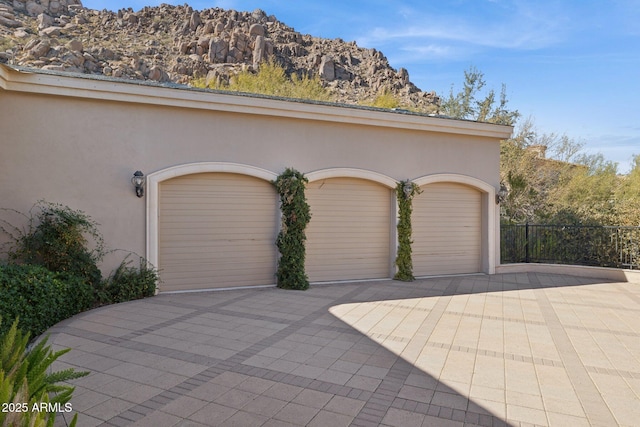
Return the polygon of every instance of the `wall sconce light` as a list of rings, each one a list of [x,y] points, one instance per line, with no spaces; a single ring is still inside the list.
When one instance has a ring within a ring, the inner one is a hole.
[[[135,188],[136,194],[139,198],[144,196],[144,190],[145,178],[144,173],[138,170],[134,174],[131,180],[131,181]]]
[[[505,201],[508,195],[508,190],[505,185],[501,183],[499,191],[497,192],[495,196],[496,204],[499,204]]]
[[[404,184],[403,189],[404,194],[407,199],[409,198],[413,190],[413,184],[411,181],[407,180]]]

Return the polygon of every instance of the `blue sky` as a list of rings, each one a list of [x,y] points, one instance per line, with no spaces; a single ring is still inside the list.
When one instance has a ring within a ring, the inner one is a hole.
[[[420,0],[301,0],[296,2],[280,0],[190,0],[188,4],[198,10],[214,7],[252,11],[259,8],[302,33],[327,38],[341,38],[347,41],[355,40],[359,46],[378,49],[384,53],[394,68],[406,67],[412,82],[425,91],[434,90],[441,95],[447,95],[453,83],[458,90],[463,82],[464,71],[473,66],[484,73],[487,85],[499,92],[502,84],[506,84],[510,107],[518,110],[526,117],[531,116],[540,132],[565,134],[584,144],[586,153],[603,153],[607,160],[618,162],[620,173],[629,171],[632,155],[640,153],[640,0],[452,0],[439,2]],[[164,3],[180,5],[186,1],[122,0],[82,0],[87,8],[116,10],[130,7],[135,10]]]

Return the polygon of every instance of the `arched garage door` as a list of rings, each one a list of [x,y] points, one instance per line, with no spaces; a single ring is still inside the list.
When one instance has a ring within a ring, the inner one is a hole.
[[[376,182],[354,178],[329,178],[312,182],[308,184],[306,193],[312,216],[306,232],[306,271],[311,282],[326,281],[384,278],[390,278],[391,216],[391,190]]]
[[[159,183],[159,266],[162,283],[161,291],[193,290],[239,286],[275,284],[276,254],[275,239],[277,232],[278,213],[276,192],[272,184],[264,180],[240,174],[226,173],[199,173],[175,178]]]
[[[413,240],[413,263],[415,276],[473,273],[482,271],[481,260],[482,253],[481,200],[481,193],[473,188],[465,185],[454,183],[434,183],[421,187],[422,193],[414,197],[412,218]]]

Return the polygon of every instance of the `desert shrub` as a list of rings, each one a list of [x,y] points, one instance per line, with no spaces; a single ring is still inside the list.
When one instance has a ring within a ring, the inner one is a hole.
[[[131,267],[131,261],[125,259],[103,284],[99,294],[100,303],[116,303],[153,296],[155,293],[158,282],[158,272],[145,260],[141,258],[139,268]]]
[[[0,265],[0,313],[6,321],[11,322],[20,317],[22,329],[29,332],[33,336],[37,336],[56,323],[94,306],[94,290],[84,279],[67,273],[58,273],[52,272],[41,266],[13,264],[9,265]],[[0,332],[2,332],[2,325],[0,325]]]
[[[40,265],[52,271],[64,273],[82,278],[95,287],[99,285],[102,278],[98,263],[104,256],[103,237],[98,231],[96,222],[83,212],[58,204],[54,204],[41,201],[34,205],[28,214],[22,214],[28,219],[26,229],[11,226],[12,233],[4,228],[14,240],[13,246],[8,252],[9,260],[15,263]],[[89,248],[89,237],[92,241],[93,248]]]
[[[88,375],[88,372],[76,372],[72,369],[55,372],[51,372],[51,365],[61,356],[71,350],[69,349],[53,352],[45,337],[28,351],[29,333],[23,333],[17,326],[19,321],[15,320],[5,333],[0,334],[0,402],[8,404],[6,410],[0,411],[0,426],[53,426],[56,418],[56,412],[34,410],[34,405],[50,403],[66,409],[74,390],[72,386],[59,384],[59,383]],[[71,426],[75,426],[77,421],[77,414],[71,422]],[[2,321],[0,317],[0,327]]]
[[[399,98],[395,95],[388,89],[385,89],[378,94],[371,102],[364,102],[363,104],[373,107],[389,109],[401,108],[401,102]]]
[[[288,75],[286,70],[275,61],[271,60],[261,63],[257,71],[244,70],[231,78],[229,83],[214,83],[209,85],[209,89],[220,89],[238,92],[262,94],[297,99],[303,99],[321,101],[333,101],[332,95],[323,85],[319,76],[298,75],[294,73]],[[207,87],[205,79],[195,79],[191,81],[191,86],[202,88]]]

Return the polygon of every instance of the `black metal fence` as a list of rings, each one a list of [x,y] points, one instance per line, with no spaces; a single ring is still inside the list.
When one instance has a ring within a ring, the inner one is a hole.
[[[501,263],[545,263],[570,264],[635,269],[640,269],[640,227],[581,226],[539,225],[523,224],[525,225],[501,225]]]

